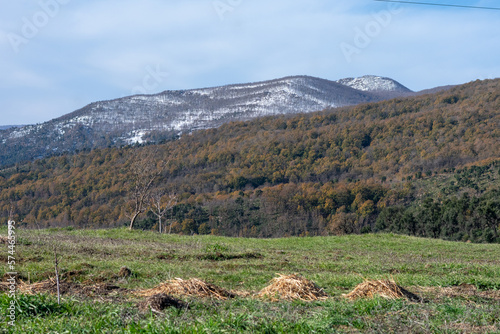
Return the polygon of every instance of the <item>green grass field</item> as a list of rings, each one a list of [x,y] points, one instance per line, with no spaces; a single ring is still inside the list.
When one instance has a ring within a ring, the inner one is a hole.
[[[10,300],[6,293],[0,294],[1,314],[0,332],[12,333],[307,333],[389,333],[393,332],[430,333],[500,333],[500,245],[459,243],[384,234],[355,235],[336,237],[269,239],[245,239],[203,236],[160,235],[156,233],[123,229],[89,230],[17,230],[16,269],[24,282],[38,282],[54,277],[54,246],[58,252],[60,273],[64,281],[83,287],[99,283],[110,283],[123,289],[118,293],[85,297],[68,293],[63,295],[61,305],[57,305],[57,298],[51,294],[28,295],[18,294],[15,327],[8,326],[6,316]],[[166,309],[163,315],[141,312],[136,305],[142,300],[129,290],[150,288],[172,278],[198,278],[226,289],[254,293],[265,287],[277,273],[286,274],[297,273],[314,282],[325,290],[330,297],[324,301],[273,302],[252,297],[239,297],[225,301],[187,297],[179,297],[190,305],[190,309]],[[392,278],[400,285],[426,299],[425,303],[415,303],[404,300],[387,300],[380,298],[351,301],[342,296],[364,280]],[[118,274],[122,265],[132,270],[131,277],[122,278]],[[5,243],[0,258],[6,264],[8,255]],[[0,274],[4,275],[7,266],[2,266]],[[6,229],[1,229],[0,234],[6,236]]]

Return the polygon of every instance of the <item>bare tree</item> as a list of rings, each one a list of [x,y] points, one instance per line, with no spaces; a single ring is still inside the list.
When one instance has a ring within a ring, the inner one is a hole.
[[[154,184],[165,169],[167,162],[163,160],[156,160],[157,150],[149,150],[145,148],[138,152],[134,157],[131,166],[132,175],[131,186],[131,202],[127,207],[127,216],[130,220],[130,224],[129,229],[132,230],[135,221],[139,215],[147,210],[149,194]]]
[[[10,203],[9,216],[8,220],[9,222],[14,221],[14,212],[15,212],[14,208],[14,204],[12,202]]]
[[[173,208],[173,207],[177,202],[177,196],[173,193],[166,194],[166,192],[157,190],[151,193],[150,198],[150,202],[151,212],[158,218],[159,224],[159,233],[162,234],[162,219],[168,211]]]

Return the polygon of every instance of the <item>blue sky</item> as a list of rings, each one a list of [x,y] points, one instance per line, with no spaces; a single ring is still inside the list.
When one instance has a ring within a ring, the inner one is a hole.
[[[111,99],[139,93],[153,94],[165,90],[188,89],[257,81],[302,74],[334,80],[342,78],[372,74],[390,77],[415,90],[450,84],[459,84],[474,80],[500,77],[500,11],[415,5],[398,5],[370,0],[333,1],[329,0],[141,0],[38,0],[0,0],[2,10],[0,14],[0,125],[40,123],[73,111],[93,101]],[[500,7],[500,1],[421,0],[425,2]]]

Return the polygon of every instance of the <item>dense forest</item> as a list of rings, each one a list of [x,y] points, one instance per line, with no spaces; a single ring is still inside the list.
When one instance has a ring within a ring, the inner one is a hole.
[[[199,131],[159,145],[99,149],[37,160],[0,171],[0,213],[4,219],[13,205],[19,223],[32,228],[72,226],[86,228],[121,226],[127,223],[125,209],[131,198],[133,174],[131,167],[142,151],[151,151],[156,155],[151,164],[168,161],[154,187],[177,195],[177,201],[166,217],[167,230],[173,233],[191,233],[255,237],[274,237],[296,235],[321,235],[383,231],[474,242],[499,242],[500,216],[499,186],[500,182],[500,80],[475,81],[439,93],[297,115],[268,117],[246,122],[233,122],[215,129]],[[146,210],[134,227],[147,229],[156,228],[155,216]]]

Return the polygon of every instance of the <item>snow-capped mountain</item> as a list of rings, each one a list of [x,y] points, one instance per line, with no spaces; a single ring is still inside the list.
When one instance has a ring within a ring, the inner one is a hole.
[[[376,92],[392,92],[411,93],[412,91],[407,88],[396,81],[389,78],[370,75],[367,75],[362,77],[356,78],[346,78],[338,80],[336,82],[346,86],[348,86],[361,91]]]
[[[153,95],[136,95],[113,100],[92,103],[79,110],[45,123],[0,131],[0,166],[53,154],[92,148],[156,141],[195,130],[217,127],[226,122],[238,120],[247,120],[262,116],[318,111],[326,108],[352,105],[365,102],[378,101],[396,96],[401,96],[412,91],[391,79],[371,76],[354,79],[344,79],[336,82],[307,76],[297,76],[255,83],[223,86],[210,88],[161,92]]]

